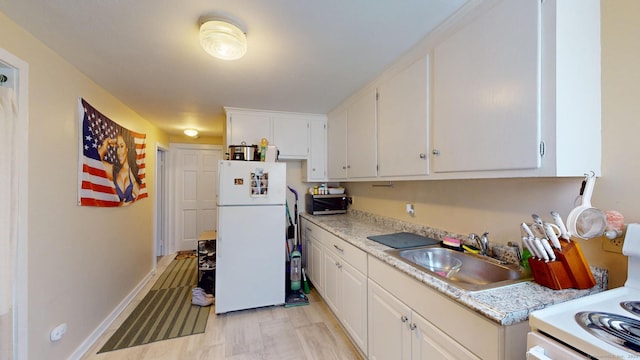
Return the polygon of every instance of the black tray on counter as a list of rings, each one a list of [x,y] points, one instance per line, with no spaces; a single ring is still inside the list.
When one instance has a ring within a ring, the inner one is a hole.
[[[366,237],[369,239],[390,247],[397,249],[412,248],[412,247],[425,246],[435,245],[441,242],[438,240],[415,234],[406,232],[400,232],[391,234],[370,236]]]

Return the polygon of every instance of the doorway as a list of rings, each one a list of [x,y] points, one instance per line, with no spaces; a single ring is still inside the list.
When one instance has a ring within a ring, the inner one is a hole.
[[[217,163],[223,156],[222,145],[213,145],[170,144],[172,183],[171,187],[172,199],[171,231],[172,239],[169,243],[171,248],[169,249],[170,253],[182,250],[192,250],[196,249],[199,235],[204,231],[217,229],[217,213],[216,202],[217,180]]]
[[[28,293],[27,260],[28,238],[28,131],[28,64],[0,47],[0,139],[0,285],[0,359],[27,359],[28,340],[27,335]]]
[[[155,179],[156,183],[155,188],[155,230],[155,234],[154,247],[155,245],[154,258],[156,260],[162,256],[167,255],[167,241],[169,232],[168,190],[169,183],[168,178],[168,153],[169,149],[163,145],[156,144],[156,168]]]

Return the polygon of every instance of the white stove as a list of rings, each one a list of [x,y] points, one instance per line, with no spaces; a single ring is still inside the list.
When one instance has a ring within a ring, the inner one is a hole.
[[[629,257],[628,278],[624,286],[552,306],[530,314],[529,321],[532,331],[527,335],[527,359],[569,359],[640,358],[640,224],[629,224],[623,247],[623,253]]]

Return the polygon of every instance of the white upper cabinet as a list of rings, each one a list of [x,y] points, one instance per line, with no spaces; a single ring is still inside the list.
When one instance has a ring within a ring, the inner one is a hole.
[[[346,152],[347,146],[347,111],[345,110],[340,111],[329,114],[327,121],[327,177],[331,180],[343,180],[347,178],[347,156]]]
[[[428,115],[428,57],[424,56],[386,81],[380,84],[378,91],[378,163],[380,177],[411,176],[423,176],[429,174]]]
[[[327,123],[326,119],[311,119],[309,122],[309,153],[307,161],[305,162],[306,168],[306,181],[315,182],[326,181],[327,175],[327,165],[326,158],[327,154],[326,150],[327,134]]]
[[[328,179],[333,180],[360,179],[368,179],[377,177],[376,122],[376,89],[365,92],[351,101],[348,106],[329,114],[327,122],[327,163]]]
[[[589,170],[594,170],[598,176],[601,172],[602,137],[601,132],[601,29],[600,0],[545,0],[542,5],[543,32],[542,37],[542,117],[544,125],[542,135],[547,145],[542,168],[538,176],[581,176]]]
[[[521,1],[503,1],[488,10],[438,44],[433,51],[433,172],[489,171],[539,168],[541,159],[540,148],[540,68],[541,60],[539,48],[540,40],[540,0],[535,0]]]
[[[309,119],[302,117],[294,117],[275,115],[272,118],[273,134],[273,145],[277,146],[280,152],[280,157],[287,159],[306,159],[309,151]]]
[[[582,176],[589,171],[601,172],[601,103],[600,0],[535,0],[517,1],[502,0],[487,2],[433,48],[432,178],[465,178]]]
[[[271,124],[269,115],[264,113],[256,112],[231,112],[227,110],[227,139],[226,137],[227,146],[244,144],[249,145],[260,145],[261,139],[266,138],[271,142]]]
[[[328,149],[329,178],[339,180],[391,180],[582,176],[589,171],[601,174],[601,83],[600,0],[483,0],[470,2],[370,83],[330,113],[328,140],[341,147]],[[346,138],[343,131],[340,126],[346,127]],[[379,95],[376,105],[376,88]]]
[[[310,131],[310,121],[317,121],[326,123],[326,115],[268,111],[225,107],[227,118],[226,145],[240,145],[243,141],[248,145],[259,145],[262,138],[266,138],[270,145],[275,145],[278,149],[280,159],[308,160],[311,156],[310,152],[312,149],[309,143],[313,142],[314,148],[322,153],[318,155],[314,154],[317,164],[324,164],[325,152],[325,145],[317,142],[324,142],[326,138],[324,133],[315,134]],[[316,169],[324,174],[324,167]]]
[[[376,91],[374,89],[366,92],[347,108],[347,170],[348,178],[367,178],[376,177],[377,173],[376,128]]]

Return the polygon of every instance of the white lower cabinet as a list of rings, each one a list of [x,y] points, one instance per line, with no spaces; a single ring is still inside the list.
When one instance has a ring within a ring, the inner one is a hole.
[[[320,237],[327,233],[316,225],[304,219],[301,219],[300,224],[302,239],[305,274],[306,274],[308,280],[312,283],[316,290],[320,295],[324,295],[324,277],[322,247]]]
[[[368,290],[368,330],[369,342],[368,356],[370,360],[415,360],[438,359],[480,359],[441,331],[409,307],[374,282],[369,279]]]
[[[322,295],[324,294],[324,283],[323,256],[322,245],[316,239],[312,239],[312,240],[308,242],[307,248],[307,252],[308,258],[305,271],[307,276],[314,286],[319,294]]]
[[[334,312],[355,344],[365,355],[367,350],[367,276],[356,268],[357,264],[352,264],[348,261],[355,255],[354,262],[360,262],[358,258],[363,258],[366,272],[366,254],[360,250],[329,233],[327,243],[323,250],[324,288],[323,299]]]
[[[485,359],[500,360],[523,359],[526,351],[526,335],[529,330],[528,321],[507,325],[501,325],[452,300],[445,295],[427,286],[408,275],[332,234],[328,231],[302,218],[301,226],[307,273],[316,290],[328,305],[360,351],[370,360]]]
[[[323,229],[303,219],[302,223],[303,243],[306,247],[306,267],[308,275],[316,290],[322,297],[341,323],[355,345],[366,355],[367,349],[367,280],[366,269],[367,257],[366,253]]]

